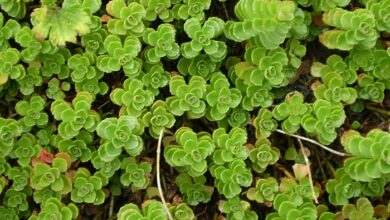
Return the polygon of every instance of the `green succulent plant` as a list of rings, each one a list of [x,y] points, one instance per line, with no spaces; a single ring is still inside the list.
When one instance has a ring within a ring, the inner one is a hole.
[[[95,175],[91,175],[89,171],[85,168],[79,168],[76,173],[73,180],[73,188],[71,194],[71,199],[73,202],[80,203],[84,202],[86,203],[90,203],[95,205],[99,205],[103,203],[105,199],[105,195],[102,189],[104,184],[108,180],[104,180],[100,177]]]
[[[35,133],[36,143],[42,146],[45,146],[49,144],[53,139],[54,126],[50,125],[46,127],[41,129]]]
[[[288,82],[289,71],[286,68],[289,62],[288,56],[284,50],[280,47],[271,50],[267,50],[266,48],[254,45],[250,45],[246,50],[245,55],[245,62],[241,62],[235,65],[235,70],[236,74],[239,78],[243,80],[245,84],[250,85],[261,86],[269,84],[273,87],[280,87],[286,85]]]
[[[43,111],[45,107],[46,101],[40,96],[32,96],[29,101],[23,100],[19,101],[16,105],[15,108],[16,112],[23,117],[20,119],[25,126],[30,127],[36,126],[43,127],[48,123],[48,114],[44,112]]]
[[[312,133],[316,135],[320,143],[325,144],[329,144],[333,142],[337,138],[337,134],[336,129],[343,124],[346,117],[344,110],[342,106],[337,104],[333,104],[325,100],[319,99],[314,102],[312,109],[312,114],[306,115],[302,118],[301,125],[307,132]]]
[[[102,160],[97,151],[96,151],[92,154],[91,161],[93,166],[97,171],[98,169],[97,173],[99,173],[104,176],[108,178],[112,177],[115,173],[116,171],[120,169],[121,164],[121,160],[118,158],[113,159],[115,160],[107,161],[107,162]]]
[[[29,165],[33,156],[34,157],[38,156],[40,149],[40,145],[36,143],[36,139],[35,136],[30,133],[25,133],[18,139],[15,145],[15,149],[10,154],[11,158],[17,158],[17,161],[20,166],[25,167],[29,166]]]
[[[135,158],[128,157],[123,159],[121,165],[121,169],[123,170],[122,174],[120,178],[121,183],[125,186],[131,186],[133,192],[137,191],[141,189],[144,189],[149,185],[150,181],[150,177],[149,177],[152,170],[152,166],[150,163],[146,162],[142,162],[138,163],[135,159]]]
[[[227,21],[225,29],[225,33],[226,37],[235,41],[239,42],[253,38],[257,40],[261,45],[268,49],[275,49],[284,41],[293,24],[297,7],[295,2],[291,1],[278,1],[256,0],[255,1],[249,0],[240,0],[235,6],[234,11],[240,22]]]
[[[1,12],[0,15],[0,51],[4,51],[6,49],[10,47],[8,40],[15,36],[15,34],[20,28],[20,24],[16,21],[12,19],[5,20],[4,16]],[[0,1],[0,6],[2,5],[2,1]]]
[[[303,117],[311,112],[311,106],[304,102],[304,96],[299,92],[293,92],[286,95],[284,102],[283,102],[275,107],[272,112],[274,118],[282,122],[282,129],[290,133],[295,133],[300,127],[301,121]]]
[[[140,2],[144,7],[146,12],[145,13],[145,19],[148,21],[154,21],[158,18],[164,22],[171,22],[173,19],[173,13],[170,9],[172,5],[171,1],[169,0],[141,0]]]
[[[162,203],[155,200],[146,200],[142,205],[142,209],[141,209],[136,205],[132,203],[128,204],[125,205],[121,207],[117,215],[118,220],[139,219],[156,219],[167,220],[168,218],[167,214]]]
[[[175,135],[176,143],[165,147],[164,152],[164,157],[169,165],[173,167],[177,167],[185,169],[185,172],[189,174],[190,176],[195,177],[203,175],[207,171],[208,165],[206,159],[214,152],[215,146],[212,138],[208,135],[197,134],[189,128],[183,127],[176,131]]]
[[[17,191],[13,189],[8,189],[5,193],[4,197],[3,198],[3,204],[7,206],[9,208],[13,208],[19,211],[24,212],[22,211],[27,211],[29,207],[29,204],[27,200],[27,196],[26,192],[22,191]]]
[[[372,129],[364,138],[357,132],[352,130],[344,133],[341,142],[345,149],[352,157],[347,158],[344,163],[345,171],[353,180],[364,182],[369,182],[380,177],[385,177],[390,171],[390,163],[389,159],[390,147],[390,133],[376,129]]]
[[[0,157],[0,175],[2,176],[6,175],[6,173],[11,167],[10,165],[5,158],[7,157],[4,156],[2,157]]]
[[[4,51],[0,51],[0,85],[4,85],[9,79],[13,79],[16,80],[23,78],[25,74],[25,70],[23,66],[19,63],[20,59],[20,53],[17,49],[13,48],[9,48]]]
[[[287,41],[286,48],[286,50],[285,48],[289,60],[289,64],[294,68],[298,68],[300,67],[302,63],[302,59],[306,54],[307,50],[304,44],[303,46],[298,40],[293,38],[293,39]]]
[[[352,204],[348,204],[343,207],[342,209],[342,213],[345,218],[352,220],[375,219],[373,216],[374,216],[374,208],[371,203],[367,198],[361,198],[357,200],[356,205]]]
[[[165,23],[164,24],[160,24],[156,30],[149,28],[146,29],[143,35],[143,40],[148,46],[145,51],[145,58],[146,62],[154,64],[160,62],[161,58],[166,57],[169,59],[175,59],[179,57],[180,53],[180,48],[178,44],[175,39],[176,31],[175,27],[171,24]]]
[[[267,85],[260,86],[250,85],[246,85],[243,81],[238,79],[236,82],[236,87],[241,91],[242,95],[242,100],[241,105],[244,110],[248,111],[252,111],[254,108],[259,107],[268,107],[273,104],[274,96],[271,90],[271,87]]]
[[[222,212],[227,214],[227,219],[230,220],[254,220],[258,219],[257,213],[251,210],[250,209],[250,204],[246,201],[241,200],[238,196],[231,198],[226,201],[221,201],[219,205],[219,208]]]
[[[279,186],[275,178],[271,177],[268,178],[260,179],[256,181],[256,186],[254,187],[249,188],[249,189],[246,194],[248,198],[248,199],[253,200],[259,203],[263,203],[267,201],[272,202],[279,191]]]
[[[95,78],[91,79],[87,79],[81,82],[75,83],[75,88],[76,92],[88,92],[93,95],[106,95],[109,89],[108,84],[105,82],[100,82],[98,78]],[[100,74],[99,78],[103,76],[103,74]]]
[[[51,219],[58,220],[56,219],[68,220],[77,219],[79,212],[77,207],[75,204],[71,203],[66,206],[59,199],[55,198],[49,198],[48,200],[41,204],[41,211],[36,215],[34,215],[28,218],[30,220],[40,220]]]
[[[310,2],[312,6],[315,11],[327,11],[338,7],[343,8],[341,7],[346,7],[350,2],[350,0],[332,0],[328,1],[324,0],[314,0]]]
[[[115,71],[119,71],[122,69],[126,76],[133,78],[139,74],[141,70],[141,60],[137,56],[141,50],[142,45],[140,41],[137,37],[130,35],[122,40],[118,35],[113,35],[111,34],[106,37],[104,41],[104,46],[108,54],[103,54],[98,56],[96,61],[96,65],[98,69],[106,73],[110,73]]]
[[[72,185],[70,177],[64,174],[68,169],[70,165],[70,162],[63,158],[55,158],[52,162],[51,166],[45,163],[37,163],[33,168],[31,176],[31,187],[35,190],[42,190],[46,188],[49,188],[55,192],[59,192],[61,194],[66,194],[72,191]]]
[[[177,116],[182,116],[186,111],[188,117],[193,119],[202,117],[205,113],[206,107],[205,99],[206,93],[206,81],[202,77],[198,76],[193,76],[187,84],[183,76],[175,76],[170,79],[169,86],[170,92],[172,96],[167,98],[166,101],[168,109],[170,112]]]
[[[117,105],[122,106],[121,111],[125,114],[137,117],[141,115],[143,110],[147,107],[153,104],[154,98],[153,92],[145,88],[144,89],[145,85],[139,80],[135,79],[128,79],[124,81],[123,88],[116,88],[111,92],[110,97],[113,103]]]
[[[175,118],[173,114],[168,111],[165,102],[158,100],[151,106],[150,111],[146,112],[143,116],[142,118],[143,122],[146,127],[149,127],[149,132],[152,137],[157,139],[158,138],[161,131],[168,128],[172,128],[175,122]]]
[[[389,12],[390,14],[390,9],[389,4],[390,4],[389,0],[385,0],[379,1],[371,0],[366,3],[366,8],[371,11],[371,12],[374,16],[376,21],[376,28],[380,31],[390,32],[390,25],[389,23],[390,19]]]
[[[186,42],[181,44],[182,55],[186,58],[189,59],[193,58],[197,56],[203,51],[208,55],[209,55],[210,59],[216,62],[220,61],[224,59],[227,53],[227,45],[222,41],[213,40],[223,34],[224,26],[225,22],[221,19],[216,17],[210,17],[203,23],[199,20],[195,18],[191,18],[185,21],[184,26],[184,30],[185,32],[191,40],[190,42]]]
[[[172,9],[173,11],[174,18],[177,19],[187,20],[189,18],[197,18],[195,19],[203,20],[205,16],[205,12],[204,11],[209,9],[211,5],[211,0],[183,0],[174,5]]]
[[[233,128],[227,133],[224,128],[219,128],[214,131],[212,137],[216,146],[216,148],[213,154],[213,161],[215,164],[222,165],[230,162],[237,158],[245,160],[249,156],[249,152],[245,145],[247,142],[247,133],[244,129],[240,128]]]
[[[57,136],[56,145],[57,145],[60,152],[68,153],[71,156],[72,162],[76,162],[79,158],[81,162],[86,162],[90,160],[92,155],[92,151],[89,146],[89,144],[93,142],[93,137],[91,133],[85,131],[81,131],[74,139],[63,139],[59,137],[61,136]]]
[[[232,127],[241,127],[246,126],[250,119],[250,114],[245,110],[239,106],[231,110],[224,120]],[[220,123],[224,121],[218,121]]]
[[[234,108],[238,106],[241,102],[242,96],[241,92],[236,88],[230,88],[230,84],[226,76],[220,72],[214,74],[210,81],[210,85],[207,90],[206,100],[210,108],[207,108],[206,117],[208,119],[211,121],[217,121],[223,119],[227,114],[229,110]]]
[[[352,69],[356,70],[361,69],[365,71],[371,71],[375,68],[376,59],[380,59],[384,54],[386,58],[386,51],[384,50],[377,50],[375,48],[371,49],[364,49],[352,48],[354,49],[350,50],[348,55],[345,59],[345,64],[351,69]],[[376,51],[382,51],[380,57],[375,57],[375,55]]]
[[[334,205],[344,205],[348,204],[349,199],[356,197],[357,197],[361,194],[362,190],[362,186],[360,182],[355,181],[346,173],[344,168],[341,168],[336,170],[335,177],[334,179],[330,179],[326,184],[326,190],[329,194],[329,201]]]
[[[387,182],[385,179],[386,178],[378,178],[373,180],[369,182],[363,182],[362,185],[362,194],[369,197],[375,197],[382,196],[384,193],[385,186]]]
[[[279,160],[280,156],[280,152],[278,148],[274,147],[271,146],[271,142],[267,139],[263,138],[259,138],[254,147],[249,151],[249,158],[252,163],[252,167],[255,171],[259,173],[263,173],[267,168],[269,165],[273,165],[274,164]]]
[[[174,220],[195,220],[196,218],[194,213],[192,209],[185,203],[181,203],[179,204],[178,204],[169,208],[169,210],[171,213]]]
[[[274,130],[276,130],[278,124],[277,124],[276,120],[273,119],[273,115],[271,111],[267,109],[263,108],[259,110],[258,114],[255,118],[252,123],[253,125],[256,129],[256,135],[258,138],[263,137],[269,137]]]
[[[156,64],[154,65],[146,65],[145,72],[142,76],[141,80],[147,89],[147,90],[152,91],[152,93],[156,96],[160,93],[160,89],[168,85],[171,77],[169,73],[169,72],[166,71],[162,65],[163,64]]]
[[[68,78],[70,74],[70,70],[66,64],[67,60],[71,57],[71,54],[69,50],[64,48],[61,48],[52,54],[42,54],[38,56],[38,58],[41,64],[41,69],[40,67],[41,75],[45,78],[51,78],[55,73],[58,77],[58,78],[62,80]]]
[[[65,92],[70,90],[71,86],[68,82],[64,81],[62,83],[59,79],[55,78],[52,78],[47,84],[48,87],[46,91],[46,96],[51,99],[57,100],[61,100],[65,98]]]
[[[294,201],[294,199],[284,194],[278,194],[275,198],[273,204],[274,209],[278,212],[274,213],[271,213],[266,216],[266,220],[279,220],[283,219],[290,220],[298,219],[311,220],[317,219],[317,211],[315,206],[313,203],[301,201]]]
[[[103,144],[98,148],[98,154],[101,160],[107,162],[111,161],[118,157],[124,149],[130,156],[134,157],[140,154],[143,149],[143,141],[140,136],[143,132],[143,127],[138,121],[135,117],[129,116],[121,116],[118,118],[107,118],[100,122],[96,129],[97,135],[104,140]]]
[[[145,29],[144,23],[142,21],[145,17],[146,13],[145,8],[140,3],[136,2],[131,2],[127,4],[124,0],[112,0],[106,5],[106,9],[109,14],[114,17],[108,21],[107,26],[108,31],[113,34],[120,35],[132,35],[137,37],[142,36]]]
[[[346,87],[341,76],[336,73],[331,73],[326,75],[327,76],[323,78],[323,84],[321,83],[314,84],[312,87],[314,91],[314,94],[317,99],[323,99],[332,102],[342,102],[348,104],[353,104],[356,100],[358,96],[358,95],[357,91],[353,88],[349,87]]]
[[[35,61],[39,54],[51,54],[55,53],[58,49],[58,47],[54,46],[50,41],[46,40],[39,41],[39,40],[34,37],[33,32],[28,26],[24,26],[14,34],[15,36],[15,40],[23,49],[20,51],[22,60],[27,62],[31,62]]]
[[[27,9],[26,4],[32,1],[33,0],[22,0],[18,1],[6,0],[1,0],[0,2],[0,6],[2,10],[6,12],[8,15],[17,19],[19,19],[23,18],[26,14]]]
[[[100,121],[100,117],[98,113],[91,109],[91,105],[94,99],[94,98],[90,93],[86,92],[79,92],[76,96],[72,101],[72,106],[67,102],[63,100],[58,100],[54,101],[51,105],[51,111],[54,117],[57,121],[61,121],[58,127],[58,131],[60,136],[65,139],[70,139],[76,136],[80,133],[81,129],[84,129],[90,132],[93,132]]]
[[[2,206],[0,206],[0,219],[17,220],[19,219],[18,212],[15,208],[8,207]]]
[[[86,53],[89,53],[98,55],[103,54],[107,52],[105,47],[104,45],[104,41],[108,34],[104,29],[101,29],[98,31],[83,35],[81,38],[81,44],[84,48]]]
[[[357,87],[359,97],[366,100],[370,100],[374,102],[380,103],[384,100],[385,94],[386,85],[382,82],[378,80],[375,80],[372,76],[363,73],[358,76],[358,89]]]
[[[88,79],[92,79],[96,78],[100,79],[103,75],[103,73],[98,70],[93,66],[95,62],[95,56],[89,53],[84,53],[86,54],[76,54],[69,58],[67,62],[69,69],[71,69],[72,70],[70,74],[73,82],[78,83]]]
[[[29,174],[31,171],[31,167],[26,167],[28,166],[24,167],[14,167],[10,168],[7,172],[7,176],[9,180],[12,180],[12,186],[11,188],[17,191],[21,191],[25,189],[29,182]]]
[[[335,8],[327,11],[323,14],[323,21],[327,24],[336,28],[337,29],[330,30],[323,33],[319,36],[320,42],[330,49],[350,50],[356,47],[368,49],[374,47],[379,36],[378,32],[376,29],[376,23],[374,15],[367,9],[360,9],[352,11],[348,11],[340,8]]]
[[[371,61],[374,60],[374,64],[373,69],[368,73],[371,75],[375,78],[382,81],[384,83],[385,83],[387,90],[389,87],[390,76],[387,74],[386,70],[389,66],[390,57],[390,53],[386,50],[382,49],[374,49],[373,52],[373,58],[371,58]]]
[[[47,201],[51,198],[55,198],[59,200],[63,197],[62,196],[59,192],[55,192],[49,188],[44,188],[46,189],[34,191],[33,196],[34,202],[38,204],[41,204],[46,202]]]
[[[184,173],[182,173],[177,176],[175,180],[176,184],[179,188],[180,192],[183,194],[184,200],[186,204],[194,206],[198,205],[200,203],[206,203],[210,201],[213,190],[213,187],[207,186],[205,185],[206,181],[206,177],[204,176],[192,177]]]
[[[48,37],[53,44],[63,46],[68,42],[76,43],[76,37],[90,32],[90,28],[89,26],[92,22],[90,14],[92,9],[90,3],[93,1],[78,1],[64,0],[62,3],[62,7],[58,7],[55,0],[49,0],[47,1],[41,1],[41,7],[35,8],[31,15],[31,23],[34,25],[32,30],[34,35],[37,39],[43,40]],[[97,11],[98,7],[95,11]]]
[[[219,193],[224,195],[227,198],[232,198],[242,192],[242,187],[249,187],[252,182],[252,174],[248,168],[243,160],[239,159],[235,159],[226,166],[222,165],[212,164],[209,169],[211,174],[214,178],[215,185]]]
[[[217,72],[219,68],[219,63],[213,61],[209,55],[203,54],[199,54],[201,55],[198,55],[193,58],[188,59],[184,57],[179,60],[177,67],[179,71],[182,75],[199,76],[203,77],[205,80],[209,80],[213,75],[213,73]]]
[[[22,126],[18,122],[13,119],[5,119],[1,117],[0,118],[0,150],[2,157],[6,157],[13,149],[14,148],[15,138],[20,136],[22,133]]]
[[[35,88],[35,87],[39,87],[42,85],[43,81],[42,77],[40,74],[40,70],[38,67],[32,66],[30,66],[26,68],[26,74],[22,78],[17,81],[19,87],[19,91],[24,95],[30,95],[34,92]]]

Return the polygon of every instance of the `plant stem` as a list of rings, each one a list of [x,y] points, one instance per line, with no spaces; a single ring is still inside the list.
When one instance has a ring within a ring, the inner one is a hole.
[[[312,176],[310,162],[305,152],[305,150],[302,142],[301,139],[297,139],[299,143],[301,150],[302,154],[303,154],[306,165],[308,169],[308,175],[311,189],[312,193],[312,196],[316,204],[318,204],[319,203],[317,198],[315,194],[314,186]]]
[[[299,135],[291,134],[288,133],[280,129],[276,129],[277,132],[280,133],[294,137],[298,139],[306,141],[314,144],[322,148],[327,151],[332,153],[343,157],[348,156],[348,154],[334,150],[322,144],[318,143],[318,142],[313,140]]]
[[[366,108],[372,111],[373,111],[383,114],[387,116],[390,116],[390,111],[376,107],[369,105],[365,105]]]
[[[156,154],[157,154],[156,161],[156,169],[157,185],[160,196],[165,210],[168,216],[169,220],[173,220],[173,218],[169,210],[165,200],[164,195],[161,184],[160,173],[160,161],[161,147],[164,130],[161,130],[160,133],[158,141],[157,149]]]
[[[275,163],[275,167],[279,170],[283,172],[287,177],[291,179],[295,179],[295,177],[284,167],[280,164],[279,163]]]

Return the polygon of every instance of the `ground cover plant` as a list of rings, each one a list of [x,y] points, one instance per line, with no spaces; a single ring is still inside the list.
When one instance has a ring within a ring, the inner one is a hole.
[[[109,0],[0,0],[0,220],[28,219],[33,220],[61,219],[176,220],[244,220],[347,219],[356,220],[389,219],[390,212],[390,0]]]

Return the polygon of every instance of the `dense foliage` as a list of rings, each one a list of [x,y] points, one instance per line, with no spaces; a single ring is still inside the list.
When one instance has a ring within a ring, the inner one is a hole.
[[[389,195],[390,169],[390,0],[117,0],[0,0],[0,220],[28,219],[33,220],[61,219],[178,220],[212,219],[243,220],[348,219],[355,220],[388,219],[390,215]],[[157,145],[162,142],[161,159],[156,158]]]

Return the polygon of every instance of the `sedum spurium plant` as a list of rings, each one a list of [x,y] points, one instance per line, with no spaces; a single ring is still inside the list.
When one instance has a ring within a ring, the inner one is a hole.
[[[99,205],[103,203],[105,199],[105,195],[102,189],[103,185],[107,184],[107,180],[102,177],[89,174],[91,173],[87,169],[83,168],[79,168],[76,173],[73,180],[73,188],[71,194],[71,200],[76,203],[91,203],[95,205]]]
[[[110,19],[107,24],[107,28],[110,33],[118,35],[127,35],[142,36],[145,29],[144,23],[142,21],[146,14],[145,9],[142,5],[136,2],[132,2],[127,4],[125,0],[113,0],[108,3],[106,7],[107,11],[109,15],[113,16],[113,19]]]
[[[152,170],[152,168],[151,164],[147,162],[143,162],[137,163],[137,162],[134,158],[129,157],[125,158],[124,158],[121,165],[121,169],[123,170],[122,174],[120,178],[121,183],[125,186],[129,186],[131,184],[132,191],[137,191],[145,188],[149,185],[150,181],[149,175]]]
[[[36,215],[31,216],[28,220],[42,220],[50,218],[53,219],[60,219],[69,220],[76,219],[78,215],[78,209],[76,205],[72,203],[71,203],[67,205],[62,204],[60,200],[55,198],[51,198],[44,202],[46,203],[41,205],[41,211]]]
[[[258,215],[254,211],[250,210],[250,205],[247,201],[243,201],[238,197],[234,197],[226,201],[221,201],[219,205],[219,209],[220,209],[222,213],[226,213],[226,215],[227,219],[232,220],[242,220],[246,219],[251,220],[258,219]]]
[[[118,219],[118,220],[137,219],[156,219],[167,220],[168,218],[167,214],[164,209],[164,206],[159,202],[155,200],[146,200],[142,205],[142,209],[141,209],[135,204],[131,203],[121,207],[117,215]]]
[[[180,116],[187,112],[188,118],[199,118],[204,116],[206,108],[205,95],[206,97],[206,81],[202,77],[196,76],[192,77],[187,84],[182,76],[175,76],[171,78],[169,84],[169,88],[172,95],[166,99],[168,110],[175,115]]]
[[[228,163],[232,161],[237,158],[243,159],[245,160],[249,155],[247,147],[245,145],[247,141],[247,134],[245,130],[241,128],[235,128],[231,129],[228,134],[223,128],[219,128],[214,131],[212,136],[215,144],[216,148],[212,155],[214,163],[221,165]]]
[[[53,102],[50,109],[55,119],[61,122],[58,128],[60,136],[65,139],[70,139],[78,135],[82,129],[84,129],[90,132],[95,131],[96,128],[100,120],[99,114],[95,111],[91,109],[91,105],[93,101],[94,97],[90,93],[86,92],[79,92],[76,97],[72,101],[72,106],[67,102],[63,100],[57,100]]]
[[[59,192],[61,194],[66,194],[72,191],[72,185],[71,180],[69,176],[65,175],[65,172],[69,169],[70,163],[70,158],[59,157],[52,160],[51,166],[45,163],[37,163],[34,167],[31,173],[31,187],[38,191],[45,190],[43,189],[48,188],[55,192]]]
[[[189,128],[184,127],[177,130],[175,134],[176,144],[172,144],[165,147],[164,152],[164,156],[169,164],[173,167],[177,167],[189,175],[193,177],[197,177],[203,175],[207,171],[208,165],[206,160],[213,152],[215,148],[214,142],[209,134],[196,133]]]
[[[184,30],[188,36],[188,37],[192,39],[190,42],[186,42],[181,45],[182,54],[185,58],[190,59],[195,57],[200,54],[201,51],[203,51],[215,62],[220,61],[225,58],[227,51],[227,47],[225,43],[221,41],[217,41],[213,39],[219,36],[223,33],[224,27],[225,22],[221,19],[216,17],[211,17],[206,20],[203,25],[198,19],[194,18],[188,19],[184,24]]]
[[[374,129],[369,132],[366,137],[362,137],[358,132],[352,130],[345,133],[342,138],[342,143],[346,151],[352,155],[344,162],[345,172],[354,180],[362,182],[370,182],[379,177],[385,177],[390,171],[389,169],[390,137],[389,133]]]
[[[118,118],[107,118],[99,123],[96,129],[98,136],[102,138],[102,143],[98,150],[98,154],[101,160],[107,162],[111,161],[120,156],[124,149],[130,156],[136,156],[140,154],[143,149],[143,141],[140,136],[143,132],[143,127],[140,123],[135,117],[129,116],[122,116]]]
[[[213,188],[205,185],[206,181],[206,177],[205,176],[193,177],[189,176],[188,174],[182,173],[177,176],[175,180],[176,184],[179,188],[180,191],[183,195],[184,201],[188,204],[194,206],[195,206],[201,203],[206,203],[210,201],[213,190]]]
[[[324,144],[332,143],[337,136],[336,128],[343,124],[346,117],[343,109],[341,105],[337,104],[333,104],[330,102],[325,100],[319,99],[313,105],[313,110],[311,114],[306,115],[302,118],[301,123],[302,126],[307,132],[315,134],[320,142]]]
[[[170,219],[179,220],[206,219],[248,220],[265,219],[286,220],[305,219],[387,219],[390,215],[386,193],[389,184],[388,155],[389,136],[387,118],[389,114],[390,64],[389,34],[390,0],[234,0],[230,1],[190,0],[39,0],[0,0],[0,219],[42,219],[116,218],[126,220]]]
[[[154,95],[152,91],[147,89],[144,84],[140,80],[136,79],[127,79],[124,83],[123,88],[117,88],[113,90],[110,94],[111,101],[115,104],[121,106],[121,114],[137,117],[141,115],[143,110],[147,107],[153,104],[154,99],[155,99]]]

